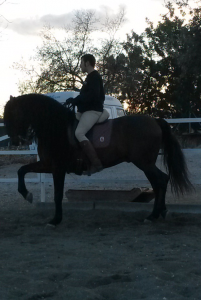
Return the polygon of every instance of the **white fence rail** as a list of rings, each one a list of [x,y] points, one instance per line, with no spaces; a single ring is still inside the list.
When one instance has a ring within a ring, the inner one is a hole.
[[[164,119],[169,123],[174,124],[179,123],[177,124],[182,123],[190,123],[188,124],[193,123],[201,123],[201,118],[179,118],[175,119]]]
[[[41,202],[45,202],[45,183],[47,183],[52,182],[52,178],[49,178],[45,177],[45,174],[37,174],[37,178],[26,178],[26,182],[29,182],[40,183],[41,189]],[[37,147],[36,145],[32,145],[31,147],[30,145],[30,150],[7,150],[9,151],[4,150],[0,150],[0,155],[37,155]],[[168,123],[172,124],[189,123],[201,123],[201,118],[180,118],[178,119],[165,119]],[[79,182],[87,183],[92,182],[96,183],[100,182],[104,184],[105,180],[93,179],[79,179]],[[18,182],[18,178],[17,177],[15,178],[0,178],[0,183]],[[183,149],[184,154],[193,153],[197,154],[201,153],[201,149]],[[148,180],[135,180],[135,182],[139,184],[139,183],[143,184],[148,183]],[[0,141],[2,141],[9,138],[7,134],[4,136],[0,137]],[[195,181],[192,182],[197,184],[201,184],[201,180],[199,179]],[[4,127],[4,123],[0,123],[0,127]],[[127,182],[130,180],[125,180],[123,181]],[[117,180],[114,181],[117,182]],[[134,182],[134,180],[131,181]]]

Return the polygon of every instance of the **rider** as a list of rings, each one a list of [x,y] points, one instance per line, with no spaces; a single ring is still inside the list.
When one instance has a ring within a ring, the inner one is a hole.
[[[77,106],[77,111],[76,117],[79,121],[78,125],[75,132],[75,135],[79,142],[81,147],[91,163],[90,174],[101,171],[103,169],[102,164],[98,157],[94,148],[90,141],[87,139],[86,134],[93,126],[98,120],[103,112],[103,104],[105,99],[105,95],[103,86],[103,82],[101,77],[97,70],[94,69],[95,65],[95,57],[90,54],[86,54],[82,56],[80,66],[83,73],[87,72],[88,74],[84,82],[79,95],[75,98],[71,98],[66,100],[67,104],[71,103]]]

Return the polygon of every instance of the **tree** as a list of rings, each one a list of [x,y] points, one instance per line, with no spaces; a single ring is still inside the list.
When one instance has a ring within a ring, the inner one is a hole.
[[[131,111],[137,113],[145,113],[150,115],[163,117],[182,116],[189,116],[189,113],[196,114],[200,113],[201,87],[201,60],[200,56],[201,50],[201,8],[190,9],[190,22],[185,23],[185,13],[181,5],[181,15],[177,17],[173,4],[167,3],[168,12],[155,27],[148,19],[148,25],[143,34],[139,35],[132,31],[124,42],[120,43],[115,37],[116,33],[125,19],[123,9],[115,19],[106,18],[102,30],[109,34],[100,41],[93,39],[94,30],[99,24],[93,11],[77,12],[71,28],[65,29],[66,39],[61,41],[54,36],[52,29],[47,28],[43,32],[44,45],[37,52],[37,60],[40,64],[40,69],[37,75],[33,70],[24,69],[29,72],[30,80],[20,85],[21,93],[34,92],[45,93],[66,90],[74,90],[79,89],[83,81],[79,66],[81,56],[87,52],[93,52],[97,58],[97,65],[104,81],[106,93],[117,96],[122,101],[126,100],[129,104]]]
[[[131,35],[127,35],[127,41],[122,44],[122,52],[113,59],[113,64],[114,74],[116,74],[115,79],[111,84],[115,90],[115,94],[118,95],[121,100],[127,100],[130,105],[130,109],[136,112],[138,111],[142,104],[141,89],[145,74],[144,59],[144,53],[142,36],[137,35],[136,33],[132,31]],[[111,57],[109,61],[112,61]],[[111,87],[109,91],[111,92]]]
[[[200,77],[201,73],[200,56],[201,47],[200,36],[200,10],[196,9],[191,12],[192,18],[189,23],[184,24],[184,18],[176,16],[174,9],[170,4],[169,9],[169,14],[164,15],[161,22],[159,22],[155,28],[152,23],[148,21],[149,26],[138,40],[139,44],[139,49],[141,48],[142,57],[137,60],[142,63],[139,67],[139,73],[141,77],[140,81],[134,86],[132,82],[126,87],[126,91],[135,90],[134,97],[128,97],[131,101],[131,109],[137,109],[141,113],[148,113],[157,116],[189,116],[189,113],[195,113],[200,110]],[[129,49],[127,46],[127,58],[131,55],[136,48],[135,39],[130,39]],[[125,47],[128,43],[127,40]]]
[[[181,68],[182,73],[181,80],[185,86],[184,90],[186,93],[187,87],[189,92],[188,94],[190,103],[189,106],[189,113],[199,114],[201,111],[201,107],[200,103],[201,97],[201,60],[200,56],[201,50],[201,7],[191,10],[191,18],[190,22],[186,25],[185,46],[185,50],[178,58],[178,62]]]
[[[189,113],[195,113],[200,106],[200,77],[201,73],[200,69],[201,65],[198,57],[201,50],[200,35],[200,30],[198,29],[201,21],[200,14],[197,9],[192,12],[193,16],[189,23],[185,24],[183,19],[178,18],[174,13],[173,8],[170,12],[169,18],[164,15],[163,22],[159,23],[156,29],[147,30],[147,35],[150,40],[153,47],[153,51],[157,54],[158,60],[156,63],[156,70],[154,77],[158,82],[159,91],[164,90],[164,98],[159,97],[156,103],[158,110],[166,110],[165,104],[168,104],[170,113],[179,116],[189,116]]]
[[[28,75],[33,77],[20,85],[20,89],[21,93],[34,92],[45,93],[50,92],[61,91],[71,89],[77,89],[82,81],[79,69],[80,58],[84,52],[88,50],[90,39],[90,33],[95,22],[94,13],[91,11],[83,11],[83,13],[77,12],[73,21],[73,27],[61,29],[66,36],[64,40],[60,40],[53,34],[53,28],[47,27],[42,31],[42,35],[43,43],[42,47],[37,49],[35,60],[39,65],[37,73],[35,68],[29,69],[21,64],[16,64],[16,67],[27,73]]]
[[[124,10],[122,9],[116,17],[115,19],[106,18],[105,22],[100,28],[100,22],[97,18],[95,12],[90,10],[76,12],[71,27],[63,29],[63,32],[65,37],[63,40],[59,40],[53,33],[53,28],[45,28],[42,33],[43,43],[42,47],[38,49],[35,59],[40,65],[39,71],[37,72],[32,68],[30,70],[21,64],[16,64],[15,67],[23,71],[27,72],[27,75],[31,76],[31,80],[20,83],[19,87],[21,94],[31,92],[37,92],[42,93],[71,90],[78,90],[83,82],[83,75],[80,71],[80,61],[83,54],[87,52],[93,53],[98,58],[98,62],[97,66],[102,70],[106,57],[110,55],[117,45],[115,38],[115,34],[118,30],[124,20]],[[103,38],[99,49],[97,45],[97,40],[92,39],[92,34],[99,29],[106,32],[109,36],[109,38]],[[104,74],[103,72],[103,78],[105,79]]]
[[[183,27],[183,20],[179,19],[178,17],[173,15],[173,11],[169,10],[169,15],[164,15],[161,23],[160,21],[155,29],[150,21],[148,27],[145,32],[145,37],[148,42],[148,46],[147,50],[149,59],[147,63],[150,64],[149,73],[149,77],[154,84],[154,86],[150,83],[150,91],[154,98],[152,104],[152,113],[159,115],[161,111],[166,113],[171,114],[179,110],[178,103],[177,93],[180,83],[181,69],[177,62],[177,57],[184,47],[183,43],[182,36],[185,30]]]

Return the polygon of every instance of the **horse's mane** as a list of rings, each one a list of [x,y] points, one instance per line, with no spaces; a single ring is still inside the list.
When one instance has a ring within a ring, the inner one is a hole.
[[[31,126],[37,134],[44,132],[51,137],[56,136],[59,132],[63,132],[63,129],[69,124],[75,119],[75,113],[68,108],[65,107],[57,101],[52,98],[45,95],[39,94],[27,94],[16,97],[14,97],[9,101],[8,101],[5,107],[4,122],[9,121],[9,119],[18,118],[18,122],[22,121],[25,126]]]
[[[68,108],[65,107],[60,103],[54,99],[46,95],[38,94],[25,94],[27,95],[22,95],[15,98],[13,99],[16,99],[18,101],[19,105],[23,105],[26,106],[26,104],[29,105],[31,105],[31,109],[34,109],[34,107],[37,107],[41,109],[48,109],[48,114],[51,115],[52,119],[54,120],[57,113],[64,115],[68,117],[68,119],[70,119],[74,118],[74,112],[73,112]]]

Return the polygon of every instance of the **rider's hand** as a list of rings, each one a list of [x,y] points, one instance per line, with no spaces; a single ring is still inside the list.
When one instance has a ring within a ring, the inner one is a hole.
[[[67,99],[65,103],[66,105],[73,104],[74,103],[74,99],[75,98],[71,97]]]

